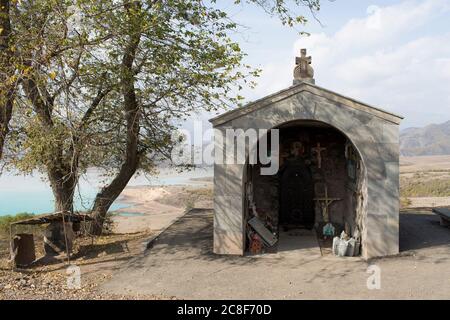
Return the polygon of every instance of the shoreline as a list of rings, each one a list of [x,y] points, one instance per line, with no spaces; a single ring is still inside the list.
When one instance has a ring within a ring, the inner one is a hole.
[[[116,200],[111,207],[118,207],[116,208],[110,208],[109,212],[115,212],[119,210],[125,209],[135,204],[126,194],[125,196],[125,190],[148,188],[173,187],[206,187],[212,184],[213,178],[212,176],[204,176],[200,177],[193,177],[188,179],[183,183],[174,183],[146,184],[134,185],[132,184],[127,186],[122,193]],[[20,214],[30,214],[34,215],[49,214],[55,211],[51,209],[36,212],[28,211],[25,209],[12,213],[0,213],[0,219],[7,216],[14,217]],[[85,208],[81,209],[77,209],[74,211],[84,212],[89,211]],[[83,201],[86,201],[86,197]]]
[[[30,213],[37,214],[50,213],[54,212],[54,197],[51,189],[43,174],[35,172],[28,175],[20,174],[13,170],[4,170],[0,176],[0,216],[10,215],[14,215],[18,213]],[[203,178],[212,177],[213,173],[212,167],[202,168],[195,168],[178,172],[174,168],[160,167],[155,173],[147,175],[143,173],[134,175],[129,181],[128,186],[160,185],[191,184],[198,183],[194,181],[198,178]],[[90,209],[97,194],[104,184],[108,182],[109,178],[102,176],[95,168],[91,168],[80,178],[79,185],[76,191],[75,198],[75,209],[81,211],[86,211]],[[116,204],[121,201],[117,201],[110,210],[114,210],[118,208]]]
[[[127,206],[110,212],[113,225],[113,231],[120,234],[124,233],[147,232],[157,232],[163,229],[184,214],[189,206],[206,206],[212,207],[212,183],[194,183],[189,185],[141,186],[132,186],[125,188],[118,200],[121,204],[127,204]],[[211,195],[210,199],[207,198]]]

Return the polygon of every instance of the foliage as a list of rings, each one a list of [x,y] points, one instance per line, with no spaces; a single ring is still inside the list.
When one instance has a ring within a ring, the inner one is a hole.
[[[200,110],[210,110],[238,103],[243,98],[234,93],[235,86],[254,85],[246,81],[249,76],[255,76],[259,72],[241,64],[243,54],[238,45],[229,39],[227,33],[236,28],[236,24],[230,21],[224,12],[205,6],[201,1],[142,1],[142,6],[127,16],[125,7],[115,2],[96,0],[83,1],[39,0],[17,4],[17,15],[13,14],[13,23],[16,33],[33,41],[18,40],[17,52],[23,53],[22,77],[31,79],[36,82],[36,91],[40,92],[42,100],[49,105],[39,111],[26,89],[21,91],[17,112],[13,118],[7,163],[29,173],[34,169],[45,171],[58,159],[73,166],[74,159],[80,160],[77,166],[81,173],[88,167],[95,166],[114,171],[122,164],[124,155],[124,138],[127,129],[123,113],[122,81],[126,73],[120,65],[131,33],[138,32],[140,37],[133,64],[133,80],[142,118],[140,131],[139,150],[145,154],[140,165],[145,170],[151,169],[156,158],[162,155],[167,157],[170,152],[171,136],[177,122]],[[80,29],[68,30],[67,25],[70,19],[70,7],[75,5],[78,14],[82,17]],[[92,108],[92,104],[99,96],[99,91],[103,95],[101,103]],[[42,119],[42,113],[49,112],[49,119]],[[74,154],[83,155],[77,159]]]
[[[278,0],[274,1],[266,0],[248,0],[245,2],[253,3],[257,5],[263,9],[267,13],[272,16],[278,17],[283,24],[291,27],[300,24],[306,24],[308,21],[303,12],[296,12],[295,8],[300,8],[307,7],[315,18],[314,13],[320,10],[320,0],[295,0],[291,1],[287,0]],[[234,1],[237,5],[242,2],[242,0],[236,0]]]
[[[9,235],[10,228],[10,224],[14,222],[20,221],[26,219],[31,218],[35,215],[27,213],[26,213],[19,213],[15,215],[10,215],[0,216],[0,234],[4,236],[5,235]]]
[[[14,54],[14,81],[21,84],[16,92],[15,106],[6,147],[5,164],[26,173],[38,170],[47,174],[56,199],[56,210],[71,210],[74,192],[80,176],[90,167],[100,168],[113,177],[110,184],[105,186],[96,198],[93,210],[101,210],[103,215],[136,171],[153,172],[158,162],[168,159],[174,143],[172,136],[178,124],[195,112],[239,105],[243,99],[238,92],[245,86],[255,86],[253,80],[260,72],[242,63],[244,55],[237,43],[231,40],[230,34],[237,31],[238,25],[212,2],[197,0],[23,0],[12,2],[10,16],[13,38],[11,50]],[[319,1],[294,0],[290,1],[248,0],[290,26],[307,22],[305,18],[296,14],[291,8],[303,5],[313,11],[319,9]]]
[[[8,151],[10,156],[7,163],[26,172],[36,169],[46,172],[48,164],[58,157],[64,157],[63,162],[74,161],[74,150],[83,155],[78,166],[81,173],[87,167],[98,166],[108,169],[116,169],[123,159],[123,135],[125,130],[121,113],[120,80],[123,74],[120,64],[130,33],[139,32],[141,36],[134,64],[134,77],[144,119],[139,148],[148,154],[141,166],[147,169],[152,166],[156,151],[167,155],[167,148],[176,120],[183,119],[194,111],[215,109],[228,105],[234,105],[243,99],[234,92],[245,84],[254,85],[246,80],[248,76],[256,76],[259,72],[241,64],[243,55],[238,44],[231,41],[227,35],[238,27],[224,11],[214,8],[215,0],[209,6],[198,0],[172,1],[39,0],[27,1],[12,1],[11,17],[14,35],[11,50],[16,53],[14,63],[16,71],[9,81],[18,82],[32,77],[44,99],[49,102],[53,126],[46,121],[40,126],[36,121],[37,113],[25,91],[20,91]],[[246,2],[255,4],[271,15],[279,17],[284,24],[293,25],[306,22],[306,17],[296,14],[296,7],[306,7],[313,12],[320,9],[319,1],[296,0],[292,1],[267,1],[251,0]],[[90,108],[100,91],[108,96],[94,112]],[[126,6],[131,3],[139,3],[139,7],[129,16],[125,14]],[[83,121],[88,114],[91,121]]]

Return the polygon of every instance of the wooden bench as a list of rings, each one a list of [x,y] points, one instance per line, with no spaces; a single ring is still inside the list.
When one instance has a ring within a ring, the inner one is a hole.
[[[444,226],[450,227],[450,209],[446,208],[435,208],[431,210],[440,217],[440,223],[443,227]]]

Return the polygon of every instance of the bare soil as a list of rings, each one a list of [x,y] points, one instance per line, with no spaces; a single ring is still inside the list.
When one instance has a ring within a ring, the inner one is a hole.
[[[37,229],[35,233],[36,254],[39,259],[31,266],[25,269],[13,269],[9,259],[9,240],[4,236],[0,238],[0,300],[7,299],[171,299],[171,296],[160,295],[127,293],[115,294],[98,290],[98,286],[105,282],[116,272],[126,267],[128,262],[132,259],[142,255],[147,247],[147,243],[183,214],[189,206],[211,206],[211,188],[201,185],[193,187],[172,186],[160,187],[130,187],[124,191],[122,201],[128,202],[130,206],[117,212],[112,216],[113,225],[111,234],[95,238],[85,237],[76,239],[74,251],[70,258],[70,264],[80,267],[81,275],[81,287],[77,289],[69,289],[67,281],[68,277],[66,273],[69,263],[64,255],[52,259],[44,258],[42,238],[41,232]],[[140,213],[133,215],[120,216],[116,213]]]
[[[450,171],[450,155],[444,155],[442,156],[423,156],[405,157],[401,157],[400,162],[401,172],[408,172],[429,171],[437,170],[441,171],[444,170]]]
[[[48,300],[75,299],[87,300],[88,299],[171,299],[167,296],[129,294],[125,293],[115,294],[97,290],[98,286],[107,280],[129,260],[138,256],[143,253],[143,241],[149,238],[152,234],[144,233],[135,233],[137,234],[119,235],[115,234],[106,236],[102,236],[95,239],[87,238],[78,239],[70,263],[79,267],[81,272],[81,285],[78,289],[68,285],[68,276],[67,272],[69,265],[65,256],[60,256],[53,259],[41,258],[31,267],[24,269],[12,269],[7,255],[2,255],[0,259],[0,300],[13,299],[21,300],[25,299],[29,300],[42,299]],[[41,243],[37,243],[38,248]]]

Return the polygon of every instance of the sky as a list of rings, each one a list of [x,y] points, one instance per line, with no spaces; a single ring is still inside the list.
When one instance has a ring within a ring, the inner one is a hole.
[[[298,56],[301,48],[306,48],[311,56],[317,85],[403,116],[402,128],[412,127],[444,122],[450,119],[450,0],[407,0],[401,1],[325,0],[317,17],[320,22],[316,21],[308,12],[307,8],[302,9],[309,19],[308,24],[296,30],[282,25],[277,18],[271,18],[255,5],[237,5],[221,3],[223,7],[235,21],[244,26],[241,31],[233,36],[247,55],[244,62],[262,70],[262,76],[257,79],[258,85],[256,89],[245,89],[242,94],[249,102],[278,91],[291,85],[295,56]],[[309,32],[309,37],[299,35],[299,30]]]

